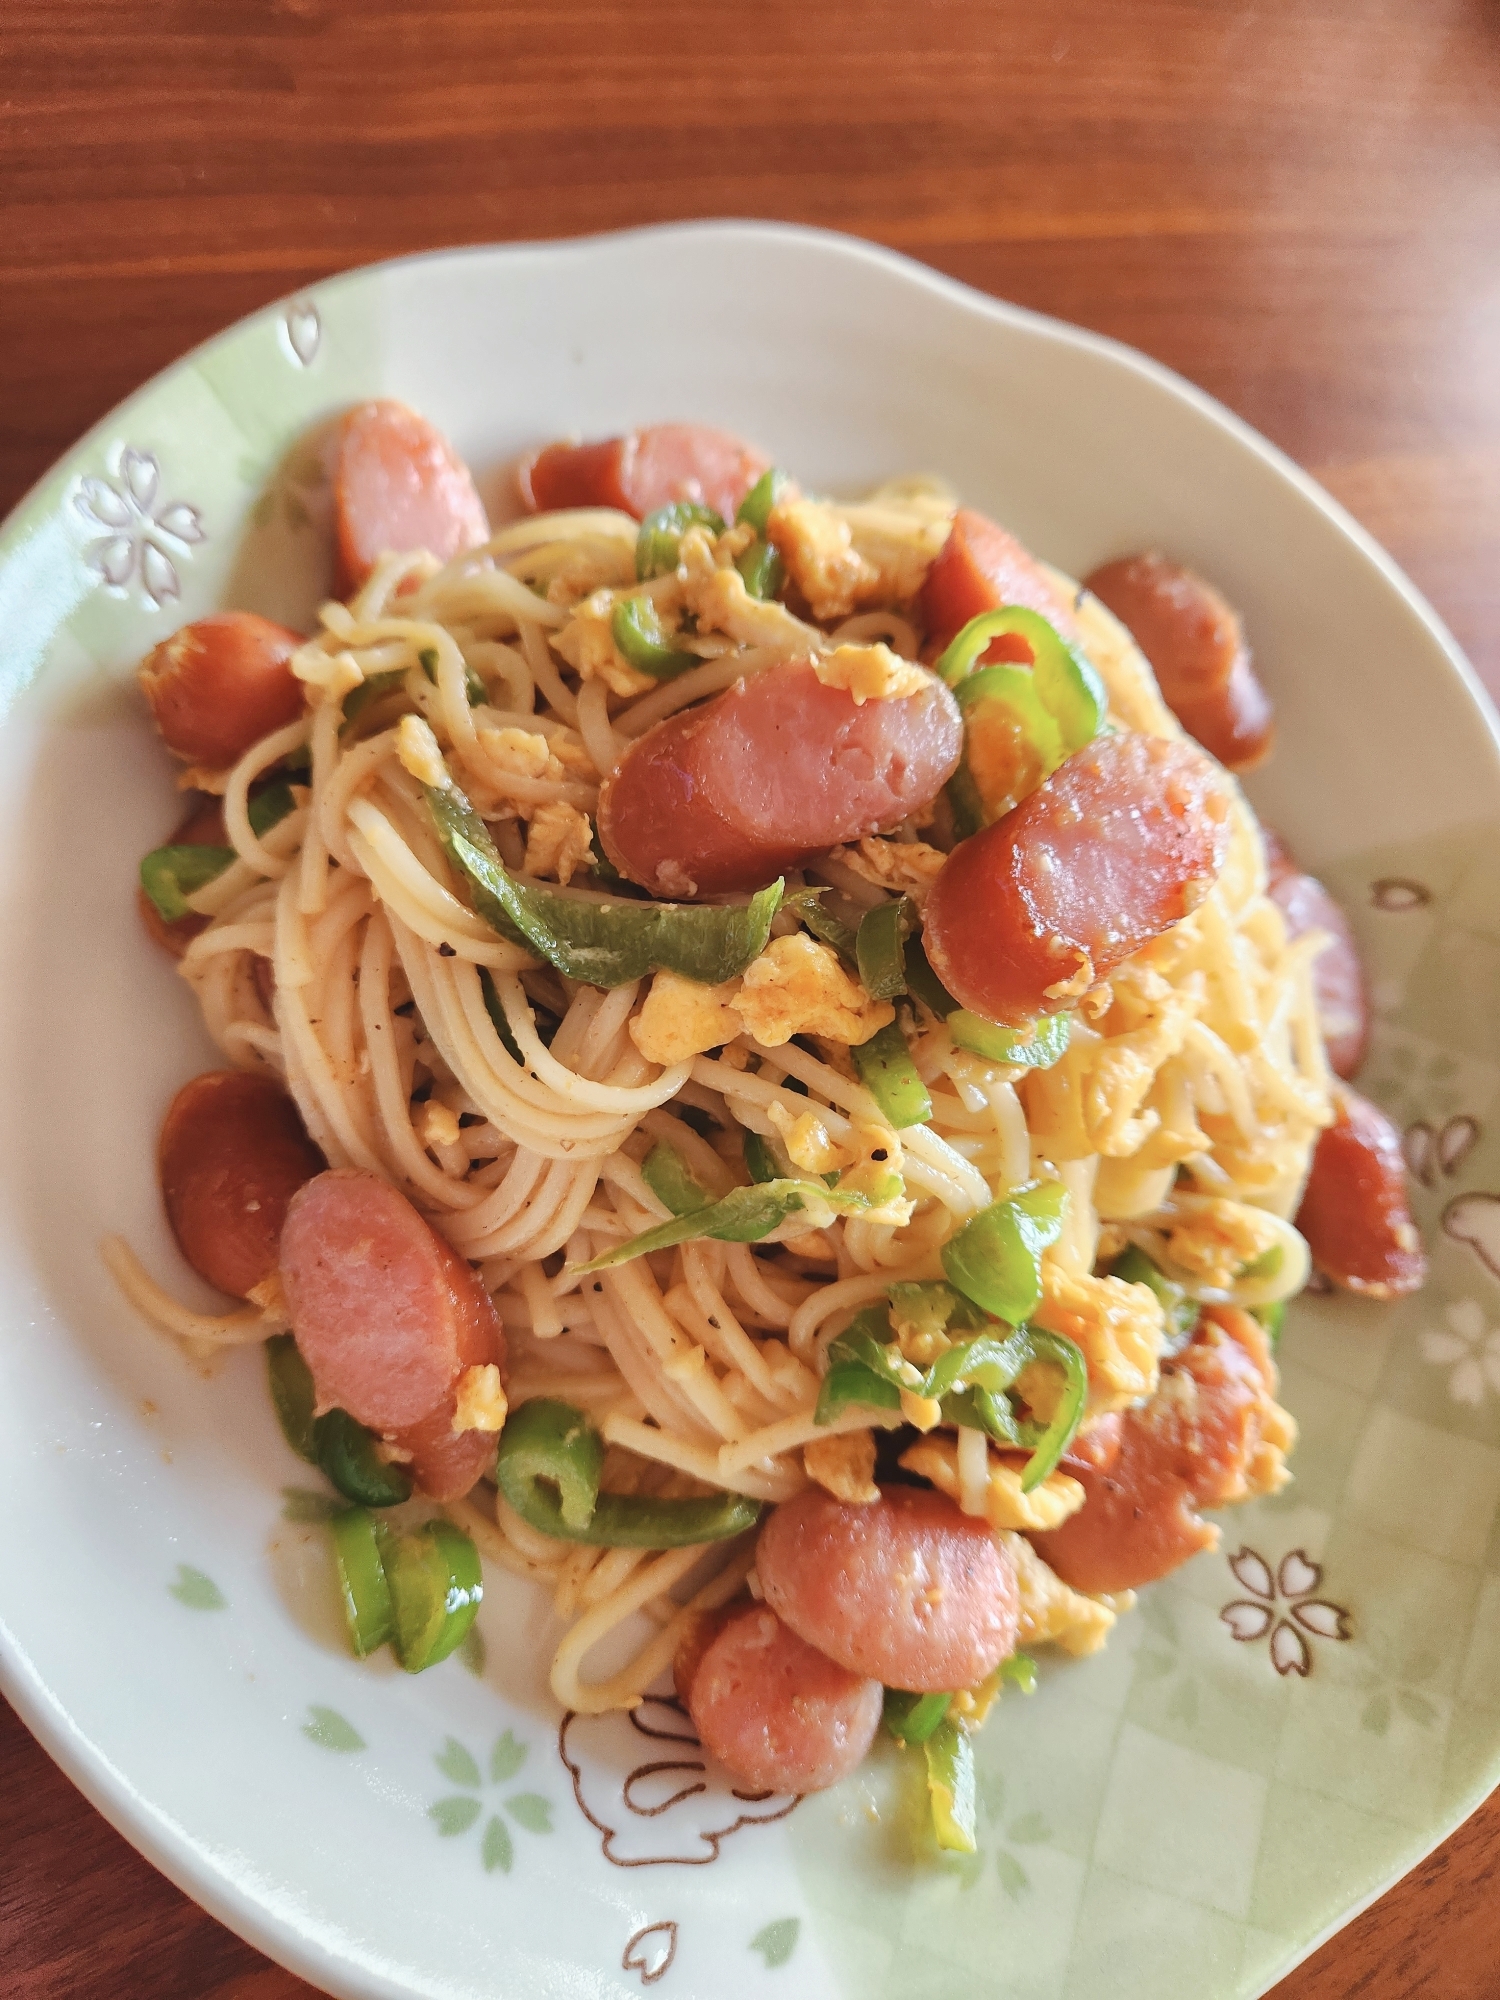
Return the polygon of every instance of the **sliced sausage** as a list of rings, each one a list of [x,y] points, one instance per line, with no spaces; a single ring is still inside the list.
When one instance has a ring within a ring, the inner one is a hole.
[[[209,1283],[234,1296],[244,1297],[277,1269],[279,1239],[289,1205],[298,1189],[323,1170],[323,1158],[306,1134],[290,1095],[268,1075],[219,1070],[195,1078],[176,1093],[162,1126],[158,1150],[159,1177],[170,1226],[185,1259]]]
[[[282,1233],[280,1266],[288,1311],[299,1349],[313,1374],[319,1409],[340,1406],[368,1427],[395,1437],[442,1410],[451,1422],[457,1377],[467,1366],[504,1361],[504,1339],[494,1307],[475,1276],[399,1191],[373,1173],[338,1169],[319,1175],[292,1201]]]
[[[421,1491],[440,1502],[464,1496],[494,1464],[499,1434],[479,1429],[453,1430],[457,1404],[456,1382],[436,1410],[414,1424],[389,1434],[391,1442],[409,1455],[408,1467]],[[460,1313],[456,1351],[460,1369],[505,1361],[505,1340],[493,1301],[470,1266],[434,1231]]]
[[[1191,1344],[1162,1371],[1161,1385],[1152,1399],[1122,1414],[1119,1455],[1102,1468],[1074,1458],[1067,1468],[1085,1487],[1085,1505],[1059,1528],[1030,1537],[1038,1553],[1063,1580],[1086,1594],[1124,1591],[1162,1577],[1217,1541],[1217,1530],[1198,1513],[1246,1497],[1245,1474],[1260,1447],[1275,1375],[1261,1330],[1248,1314],[1217,1307],[1202,1320]]]
[[[1428,1266],[1421,1239],[1411,1216],[1400,1133],[1389,1118],[1373,1104],[1347,1086],[1335,1090],[1335,1122],[1320,1134],[1297,1222],[1318,1268],[1343,1289],[1378,1300],[1389,1300],[1421,1289]]]
[[[702,1744],[748,1788],[758,1792],[804,1793],[830,1787],[854,1770],[868,1752],[881,1719],[883,1691],[879,1680],[848,1671],[805,1642],[764,1606],[751,1604],[724,1622],[698,1658],[687,1697],[688,1709]]]
[[[1219,592],[1193,571],[1154,552],[1111,561],[1092,572],[1085,584],[1126,626],[1153,667],[1164,699],[1188,732],[1230,769],[1247,769],[1267,756],[1274,738],[1274,716],[1270,700],[1255,673],[1240,617]]]
[[[1315,961],[1313,980],[1317,1010],[1331,1068],[1343,1079],[1354,1077],[1363,1062],[1369,1039],[1369,999],[1362,965],[1349,921],[1322,883],[1299,868],[1277,836],[1263,828],[1268,867],[1268,894],[1281,910],[1293,939],[1318,929],[1331,939]]]
[[[1182,741],[1121,733],[1099,737],[1069,759],[1018,807],[955,848],[935,880],[925,911],[925,945],[935,973],[962,1005],[992,1020],[1017,1025],[1068,1003],[1151,939],[1184,917],[1207,893],[1223,864],[1229,843],[1231,803],[1224,779],[1202,752]]]
[[[1122,1445],[1123,1414],[1117,1410],[1088,1419],[1072,1440],[1062,1460],[1063,1468],[1071,1472],[1079,1466],[1095,1471],[1107,1471],[1119,1456]]]
[[[303,642],[297,633],[249,612],[226,612],[194,621],[157,646],[141,663],[137,674],[163,739],[175,754],[206,769],[221,770],[232,765],[263,736],[296,720],[303,710],[303,689],[288,665],[292,654]]]
[[[959,763],[963,730],[952,694],[934,677],[923,691],[903,698],[874,698],[857,705],[850,692],[823,684],[810,664],[792,664],[748,678],[706,704],[659,722],[625,753],[601,791],[597,826],[607,855],[621,873],[663,897],[680,898],[757,888],[832,847],[899,824],[930,804]]]
[[[181,958],[190,942],[207,926],[210,918],[192,913],[170,923],[165,919],[142,887],[137,888],[137,902],[144,925],[151,938],[175,958]],[[164,844],[227,847],[229,843],[221,801],[213,797],[204,797],[193,807]]]
[[[1011,604],[1038,612],[1070,640],[1077,637],[1069,605],[1033,557],[1013,535],[975,510],[962,507],[956,514],[947,540],[929,571],[921,593],[921,609],[931,653],[941,652],[964,625],[979,614]],[[1011,635],[992,642],[983,656],[984,663],[1008,660],[1027,665],[1033,656],[1024,639]]]
[[[488,540],[490,530],[486,514],[468,469],[439,430],[403,403],[381,398],[356,407],[343,421],[336,446],[333,485],[339,585],[344,595],[361,585],[383,553],[425,550],[444,562]]]
[[[521,487],[526,503],[537,511],[586,507],[611,507],[640,518],[674,501],[698,501],[731,523],[740,502],[768,467],[768,460],[733,434],[699,425],[664,423],[591,444],[550,444],[521,469]]]
[[[1013,1565],[983,1521],[965,1516],[948,1497],[926,1488],[887,1486],[876,1504],[850,1505],[815,1487],[777,1508],[760,1534],[755,1565],[766,1602],[794,1632],[854,1674],[869,1675],[886,1685],[916,1691],[957,1690],[977,1685],[1013,1650],[1018,1626],[1018,1594]]]

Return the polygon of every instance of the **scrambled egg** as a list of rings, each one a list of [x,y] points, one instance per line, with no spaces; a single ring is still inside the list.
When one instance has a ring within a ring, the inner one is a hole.
[[[843,644],[814,660],[815,673],[822,684],[850,692],[857,707],[869,699],[904,699],[919,693],[931,685],[931,676],[922,668],[900,657],[882,642],[870,645]]]
[[[865,835],[858,844],[834,849],[829,858],[876,886],[910,896],[919,904],[926,895],[948,857],[939,849],[921,841],[903,842]]]
[[[427,722],[419,716],[408,714],[402,718],[397,731],[397,755],[404,769],[420,783],[433,787],[443,787],[448,781],[448,773],[434,733]]]
[[[852,1504],[869,1504],[879,1500],[880,1494],[874,1480],[876,1449],[873,1432],[867,1428],[814,1440],[803,1448],[803,1463],[808,1476],[839,1500]]]
[[[845,1045],[859,1045],[895,1018],[891,1002],[873,1000],[846,970],[832,948],[801,933],[775,938],[744,974],[739,994],[733,1003],[747,1030],[766,1047],[783,1044],[799,1033],[818,1034]]]
[[[1017,1640],[1019,1649],[1053,1641],[1075,1657],[1097,1652],[1104,1644],[1117,1616],[1111,1606],[1072,1590],[1049,1568],[1022,1534],[1002,1530],[998,1538],[1011,1556],[1017,1576],[1020,1618]]]
[[[473,1430],[496,1433],[502,1429],[508,1413],[508,1406],[498,1366],[493,1363],[467,1367],[458,1378],[455,1412],[451,1427],[454,1433]]]
[[[1194,1201],[1190,1209],[1171,1224],[1167,1238],[1168,1252],[1177,1266],[1209,1286],[1229,1291],[1245,1267],[1281,1245],[1282,1235],[1274,1218],[1258,1208],[1228,1199],[1210,1198]]]
[[[993,1528],[1038,1531],[1055,1528],[1084,1505],[1085,1491],[1080,1482],[1056,1470],[1028,1494],[1021,1491],[1022,1466],[991,1454],[986,1494],[986,1517]],[[902,1467],[927,1479],[941,1491],[957,1501],[960,1492],[956,1441],[949,1436],[928,1439],[909,1448],[898,1461]]]
[[[578,607],[570,621],[550,639],[554,648],[584,681],[601,678],[612,692],[625,697],[643,693],[657,685],[650,676],[634,668],[614,644],[611,627],[615,594],[608,589],[595,592]]]
[[[458,1143],[461,1130],[458,1117],[450,1107],[437,1098],[430,1098],[417,1108],[414,1124],[418,1136],[424,1145],[439,1146],[450,1146]]]
[[[1134,1156],[1162,1123],[1159,1111],[1149,1109],[1137,1116],[1163,1064],[1180,1054],[1192,1023],[1198,1018],[1207,997],[1203,974],[1193,971],[1177,988],[1145,964],[1120,968],[1112,983],[1112,1016],[1093,1066],[1086,1091],[1085,1126],[1099,1153],[1109,1158]],[[1128,1023],[1121,1032],[1115,1023]]]
[[[793,582],[807,601],[814,617],[821,621],[847,617],[860,602],[868,602],[879,583],[879,573],[855,550],[851,528],[829,503],[787,497],[771,510],[766,527],[767,539],[780,552]]]
[[[640,1013],[631,1019],[628,1030],[640,1054],[651,1062],[668,1066],[734,1040],[741,1032],[741,1020],[729,1004],[740,983],[735,980],[709,987],[666,970],[656,973]]]
[[[1071,1339],[1082,1349],[1088,1365],[1091,1413],[1097,1414],[1121,1408],[1155,1391],[1165,1322],[1161,1302],[1149,1287],[1110,1277],[1074,1277],[1064,1272],[1053,1259],[1044,1257],[1042,1267],[1043,1295],[1032,1317],[1041,1327]]]
[[[804,624],[775,599],[761,600],[751,597],[730,556],[722,566],[716,560],[716,546],[704,528],[694,526],[681,537],[677,578],[685,607],[696,615],[700,629],[722,632],[742,646],[771,647],[790,656],[816,654],[827,645],[823,634]],[[731,539],[726,535],[717,546],[721,549]]]
[[[574,873],[588,863],[591,853],[592,829],[588,816],[564,801],[553,801],[539,807],[528,825],[524,862],[525,872],[538,877],[551,877],[566,887]]]

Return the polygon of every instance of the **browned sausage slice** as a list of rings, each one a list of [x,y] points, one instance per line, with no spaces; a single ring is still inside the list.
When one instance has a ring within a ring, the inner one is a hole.
[[[1400,1134],[1383,1111],[1345,1085],[1335,1090],[1336,1121],[1320,1135],[1297,1221],[1317,1267],[1342,1288],[1377,1300],[1389,1300],[1419,1290],[1428,1272],[1425,1252],[1410,1211]]]
[[[234,1296],[244,1297],[276,1270],[282,1225],[294,1194],[325,1167],[321,1154],[306,1135],[292,1099],[272,1077],[238,1071],[217,1071],[194,1078],[177,1093],[162,1125],[158,1153],[159,1176],[170,1225],[185,1259],[209,1283]]]
[[[522,469],[521,484],[527,503],[538,511],[585,507],[613,507],[639,518],[674,501],[696,501],[707,505],[730,523],[741,501],[767,468],[765,457],[733,435],[701,425],[665,423],[592,444],[548,446]]]
[[[1268,894],[1281,910],[1293,939],[1318,929],[1331,939],[1314,964],[1313,980],[1317,1010],[1331,1068],[1343,1079],[1354,1077],[1363,1061],[1369,1039],[1369,1002],[1362,964],[1349,920],[1320,881],[1301,871],[1277,836],[1263,828],[1268,864]]]
[[[234,763],[262,737],[296,719],[303,712],[303,688],[290,669],[290,656],[303,642],[296,633],[249,612],[226,612],[196,620],[157,646],[142,662],[137,672],[162,738],[177,755],[206,769],[221,770]]]
[[[930,653],[940,652],[967,622],[984,612],[1013,604],[1038,612],[1069,639],[1076,637],[1071,611],[1039,564],[1012,534],[973,509],[962,508],[956,513],[947,541],[929,571],[920,596]],[[1008,636],[994,641],[982,657],[985,663],[1008,660],[1029,665],[1032,653],[1023,639]]]
[[[344,419],[338,441],[333,483],[340,591],[347,594],[364,581],[382,554],[425,550],[445,562],[488,539],[490,525],[469,471],[440,430],[402,403],[381,398],[358,406]]]
[[[696,1661],[687,1696],[689,1711],[703,1745],[749,1788],[762,1792],[804,1793],[832,1786],[858,1766],[870,1747],[881,1718],[883,1691],[878,1680],[848,1671],[805,1642],[764,1606],[751,1604],[722,1622]]]
[[[658,723],[627,751],[601,791],[598,824],[603,847],[621,873],[663,897],[678,899],[760,887],[834,846],[894,826],[931,803],[959,762],[963,731],[952,695],[934,676],[922,691],[903,698],[874,698],[858,704],[847,690],[823,685],[810,663],[776,667],[739,683],[716,699]]]
[[[1196,906],[1216,878],[1226,855],[1230,832],[1230,799],[1221,774],[1200,751],[1185,742],[1123,733],[1100,737],[1070,758],[1017,808],[956,847],[937,877],[926,906],[926,946],[934,971],[963,1006],[995,1021],[1019,1025],[1064,1005]]]
[[[1018,1595],[1013,1565],[984,1522],[965,1515],[945,1496],[924,1487],[888,1486],[875,1504],[850,1505],[815,1487],[777,1508],[760,1534],[755,1565],[766,1602],[794,1632],[854,1674],[871,1676],[888,1686],[917,1691],[957,1690],[978,1685],[1013,1649],[1018,1625]]]
[[[397,1437],[441,1409],[451,1418],[457,1377],[466,1366],[503,1361],[503,1335],[491,1301],[468,1270],[402,1193],[374,1174],[340,1169],[321,1174],[292,1201],[281,1237],[281,1272],[289,1314],[299,1348],[313,1375],[320,1409],[339,1405],[368,1427]]]
[[[1086,580],[1086,585],[1129,629],[1154,669],[1163,697],[1186,730],[1228,768],[1248,769],[1268,755],[1274,736],[1274,716],[1268,696],[1255,674],[1240,617],[1216,589],[1191,570],[1154,552],[1119,559],[1099,567]]]

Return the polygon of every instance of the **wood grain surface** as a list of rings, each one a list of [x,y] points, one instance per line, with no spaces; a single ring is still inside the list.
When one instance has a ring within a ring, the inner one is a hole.
[[[195,342],[279,294],[354,263],[449,243],[572,234],[677,217],[757,214],[838,227],[909,252],[974,285],[1139,345],[1221,398],[1321,478],[1405,565],[1500,695],[1500,6],[1486,0],[981,0],[763,0],[758,7],[530,0],[162,0],[148,9],[84,0],[8,0],[0,19],[0,514],[109,406]],[[0,1706],[0,1988],[9,2000],[286,2000],[310,1993],[185,1901],[106,1826]],[[1278,2000],[1489,2000],[1500,1992],[1500,1799],[1277,1990]]]

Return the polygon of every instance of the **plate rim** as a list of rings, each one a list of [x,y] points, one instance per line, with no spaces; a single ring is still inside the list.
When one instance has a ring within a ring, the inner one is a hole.
[[[1029,330],[1077,352],[1110,362],[1183,402],[1292,488],[1371,565],[1420,623],[1464,691],[1487,739],[1500,796],[1500,710],[1441,615],[1374,535],[1294,459],[1199,384],[1124,341],[981,290],[902,252],[846,232],[763,217],[707,217],[556,237],[445,245],[351,266],[297,286],[227,324],[170,360],[105,412],[47,466],[0,522],[0,577],[43,514],[50,486],[123,421],[134,405],[257,323],[272,322],[299,298],[328,296],[412,267],[500,264],[519,257],[558,263],[621,244],[670,240],[756,241],[772,249],[816,250],[835,260],[862,265],[994,324]],[[46,1686],[0,1609],[0,1690],[45,1753],[124,1840],[186,1896],[275,1963],[344,2000],[405,2000],[411,1984],[337,1956],[288,1911],[273,1911],[202,1851],[186,1827],[162,1812],[130,1783]],[[1437,1851],[1483,1802],[1476,1799],[1440,1828],[1416,1855],[1278,1965],[1259,1992],[1266,1993]],[[36,680],[33,672],[8,691],[13,696]]]

